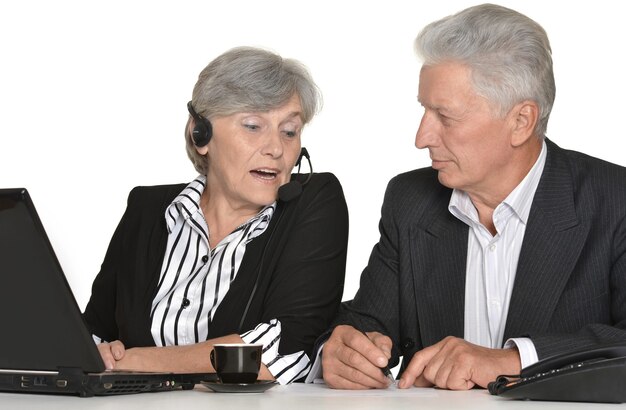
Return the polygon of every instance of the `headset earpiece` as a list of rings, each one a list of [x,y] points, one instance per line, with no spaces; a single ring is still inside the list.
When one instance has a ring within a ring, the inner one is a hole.
[[[194,143],[197,147],[201,147],[206,146],[209,142],[212,136],[212,126],[209,120],[197,114],[192,105],[190,100],[187,105],[188,110],[190,114],[193,118],[195,123],[192,132],[192,138]]]

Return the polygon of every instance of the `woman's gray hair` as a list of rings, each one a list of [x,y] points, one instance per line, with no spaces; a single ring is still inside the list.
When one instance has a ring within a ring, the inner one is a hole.
[[[470,8],[427,25],[418,35],[415,41],[415,50],[425,65],[434,65],[448,61],[458,62],[470,67],[474,90],[491,103],[500,117],[504,116],[515,104],[525,100],[535,101],[539,107],[539,119],[534,131],[538,138],[544,138],[556,91],[551,50],[546,32],[540,25],[531,19],[513,10],[493,4],[484,4]]]
[[[268,111],[282,106],[295,94],[299,95],[302,111],[302,120],[304,124],[308,123],[321,108],[322,100],[321,94],[306,67],[301,63],[293,59],[285,59],[274,53],[263,49],[248,47],[238,47],[227,51],[213,60],[200,74],[192,95],[192,106],[198,114],[210,120],[216,117],[226,116],[241,112],[259,112]],[[187,153],[197,171],[206,176],[208,169],[207,156],[198,155],[189,131],[190,118],[185,129],[185,136]]]

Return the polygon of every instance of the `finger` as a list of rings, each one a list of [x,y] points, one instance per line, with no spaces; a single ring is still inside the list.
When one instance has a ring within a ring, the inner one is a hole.
[[[357,351],[345,345],[338,347],[336,353],[334,367],[334,374],[342,378],[370,388],[381,388],[386,387],[388,383],[387,379],[379,367],[373,364],[365,357]]]
[[[448,377],[447,384],[447,388],[451,390],[468,390],[472,389],[475,385],[469,378],[463,377],[455,377],[453,372],[449,378]]]
[[[374,345],[380,349],[385,355],[388,361],[391,357],[391,354],[393,343],[389,337],[378,332],[368,332],[367,335]],[[380,367],[388,365],[386,363]]]
[[[474,384],[471,379],[471,368],[459,362],[450,360],[443,363],[435,377],[435,385],[438,387],[453,390],[467,390],[473,388]]]
[[[422,375],[421,375],[416,378],[414,383],[412,384],[416,387],[433,387],[434,385],[433,383],[429,381]]]
[[[437,387],[446,389],[457,390],[466,390],[473,387],[475,383],[472,380],[473,374],[473,370],[475,366],[474,355],[471,351],[472,345],[461,339],[449,337],[440,342],[441,348],[431,359],[424,371],[424,375],[426,379],[432,381]]]
[[[364,334],[350,326],[338,326],[333,332],[323,348],[322,355],[322,364],[324,379],[332,387],[341,388],[345,386],[351,386],[351,383],[369,388],[379,388],[386,387],[388,383],[387,379],[378,366],[370,361],[362,352],[374,350],[378,350]],[[385,364],[387,360],[383,353],[379,351],[379,355]]]
[[[345,330],[341,333],[344,344],[357,352],[367,360],[372,365],[379,368],[386,366],[388,363],[388,358],[383,350],[382,350],[370,339],[369,335],[351,327]],[[372,332],[372,334],[376,334],[378,332]]]
[[[116,361],[111,352],[110,347],[108,343],[99,343],[97,347],[106,369],[111,370],[115,368]]]
[[[124,357],[125,353],[125,348],[124,344],[120,341],[118,340],[110,343],[111,348],[111,352],[115,360],[120,360]]]
[[[325,383],[331,388],[335,389],[356,390],[365,390],[375,388],[368,385],[362,384],[355,381],[347,379],[339,375],[335,374],[328,376],[324,375]]]
[[[426,367],[424,371],[424,375],[426,379],[431,381],[436,386],[443,389],[448,389],[449,378],[452,372],[451,363],[446,362],[440,363],[433,360]]]
[[[439,343],[423,349],[414,354],[409,364],[402,374],[401,378],[398,384],[398,388],[407,388],[413,385],[418,377],[422,375],[426,366],[428,365],[433,356],[437,354],[440,348]]]

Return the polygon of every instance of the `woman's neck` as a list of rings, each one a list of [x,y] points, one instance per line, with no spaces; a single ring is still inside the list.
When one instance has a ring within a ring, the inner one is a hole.
[[[209,187],[207,186],[201,197],[200,206],[208,226],[210,247],[213,248],[218,245],[221,241],[238,227],[259,213],[262,208],[256,207],[244,206],[226,198],[225,196],[211,193]]]

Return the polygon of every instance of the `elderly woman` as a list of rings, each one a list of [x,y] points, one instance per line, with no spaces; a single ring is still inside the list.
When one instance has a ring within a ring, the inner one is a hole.
[[[190,115],[185,131],[188,154],[199,175],[192,183],[136,188],[131,191],[125,213],[115,232],[100,271],[95,280],[84,316],[108,368],[154,371],[193,372],[213,371],[208,355],[215,343],[263,343],[261,379],[275,379],[283,385],[304,377],[310,366],[309,357],[315,338],[327,328],[341,300],[347,249],[348,223],[347,207],[339,181],[330,173],[290,174],[301,157],[301,132],[319,108],[319,92],[303,64],[257,48],[235,48],[219,56],[201,72],[188,107]]]

